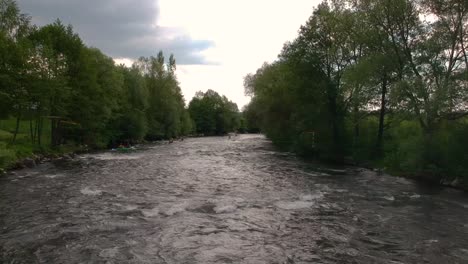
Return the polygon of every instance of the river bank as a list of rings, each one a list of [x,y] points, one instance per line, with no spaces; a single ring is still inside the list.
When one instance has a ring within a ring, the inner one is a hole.
[[[74,158],[78,155],[83,154],[96,153],[111,150],[108,148],[99,148],[97,147],[91,148],[85,145],[75,145],[71,146],[69,145],[65,147],[63,145],[56,148],[50,148],[46,150],[39,152],[33,152],[31,149],[31,153],[21,157],[14,158],[9,161],[3,167],[0,167],[0,176],[5,174],[9,171],[19,170],[26,168],[33,168],[40,164],[57,160],[70,160]],[[167,143],[172,143],[176,141],[183,141],[183,138],[173,140],[163,140],[148,142],[150,141],[141,141],[136,144],[137,148],[140,146],[146,146],[151,144],[160,143],[162,144]]]
[[[375,172],[378,174],[386,174],[395,177],[410,179],[419,182],[435,186],[438,185],[438,186],[452,188],[463,191],[468,192],[468,183],[463,182],[460,177],[454,177],[450,178],[440,177],[435,176],[429,172],[425,174],[421,173],[409,173],[401,171],[394,170],[390,170],[385,167],[377,166],[370,166],[367,164],[363,164],[356,163],[352,164],[346,164],[351,165],[357,167],[365,168]]]
[[[356,163],[351,165],[368,169],[373,171],[379,174],[384,174],[384,173],[393,177],[397,177],[409,179],[419,182],[435,186],[438,185],[438,186],[452,188],[463,191],[468,192],[468,183],[463,182],[462,177],[447,177],[435,175],[434,172],[429,171],[425,173],[410,173],[402,171],[389,169],[385,167],[379,166],[371,166],[368,164],[362,164]]]
[[[109,150],[108,148],[95,148],[91,149],[87,146],[69,146],[66,148],[57,148],[47,151],[39,153],[34,153],[25,157],[19,158],[9,163],[9,165],[3,168],[0,167],[0,176],[6,174],[7,171],[28,168],[33,168],[40,164],[56,160],[69,160],[74,158],[78,154],[99,152]],[[392,177],[399,177],[413,180],[432,185],[438,185],[442,187],[447,187],[468,192],[468,184],[463,182],[459,177],[451,178],[444,178],[436,177],[429,172],[426,174],[421,174],[407,173],[400,171],[390,170],[384,167],[373,164],[354,161],[348,157],[342,165],[355,167],[356,169],[364,168],[374,172],[378,175],[386,174]],[[165,143],[171,143],[175,140],[161,140],[152,142],[143,141],[138,144],[143,146],[156,143],[156,142]],[[309,162],[316,162],[317,160],[303,157],[303,159]],[[197,135],[193,136],[189,136],[186,138],[196,138],[205,137],[202,135]],[[176,141],[183,140],[181,137],[180,139],[176,139]]]
[[[385,174],[392,177],[399,178],[403,178],[412,180],[426,184],[435,186],[446,187],[464,191],[468,193],[468,182],[463,182],[463,177],[449,177],[441,175],[438,175],[431,171],[422,172],[416,173],[411,173],[399,170],[391,169],[381,165],[377,162],[365,162],[353,160],[351,157],[346,157],[343,162],[338,163],[325,160],[321,160],[314,156],[310,156],[295,154],[305,161],[310,162],[314,162],[323,164],[327,164],[331,166],[348,166],[353,167],[358,169],[362,168],[376,173],[376,175],[381,175]],[[278,151],[282,151],[281,148],[276,147]]]
[[[89,149],[85,146],[77,146],[73,147],[51,149],[46,151],[37,152],[33,152],[29,154],[23,155],[20,157],[13,157],[4,162],[0,168],[0,175],[6,174],[8,170],[9,171],[22,169],[27,168],[35,168],[37,165],[56,160],[67,159],[73,159],[76,155],[89,152]],[[15,151],[15,149],[13,148],[10,150]]]

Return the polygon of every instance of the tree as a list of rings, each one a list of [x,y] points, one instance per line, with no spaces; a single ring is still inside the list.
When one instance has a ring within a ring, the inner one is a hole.
[[[15,142],[22,121],[29,121],[29,130],[32,148],[43,149],[49,145],[41,141],[44,128],[50,122],[50,147],[57,147],[63,144],[84,144],[98,148],[124,141],[139,141],[144,138],[151,139],[172,138],[185,135],[193,131],[193,122],[188,112],[176,74],[176,60],[171,53],[167,64],[163,53],[159,52],[155,57],[141,58],[130,68],[115,65],[114,60],[96,48],[87,47],[73,30],[71,25],[65,26],[58,20],[52,24],[41,27],[31,26],[29,16],[21,14],[14,0],[0,0],[0,119],[16,118],[16,126],[14,130],[13,143],[21,145],[25,142]]]
[[[253,133],[258,133],[262,130],[260,128],[261,126],[262,121],[261,120],[261,116],[259,112],[260,111],[260,107],[257,102],[257,100],[252,100],[249,104],[245,106],[242,112],[241,128],[242,127],[244,131],[244,132]]]
[[[236,104],[228,100],[225,96],[221,96],[216,92],[212,90],[208,90],[207,92],[197,92],[195,96],[189,104],[188,110],[195,123],[196,132],[199,134],[212,135],[220,135],[237,130],[240,125],[240,116],[238,108]]]
[[[145,82],[148,92],[148,106],[147,113],[148,133],[147,138],[151,139],[172,138],[181,136],[191,130],[188,125],[192,123],[188,120],[189,116],[184,112],[186,112],[184,99],[175,73],[176,69],[176,61],[172,53],[167,64],[165,62],[164,54],[160,51],[156,57],[141,58],[134,64],[134,68],[139,70],[140,74],[144,76]]]
[[[450,138],[460,135],[448,131],[449,126],[458,131],[464,131],[468,112],[467,102],[468,58],[466,54],[468,3],[462,0],[337,0],[323,2],[315,10],[307,22],[300,28],[297,38],[285,45],[277,60],[258,69],[256,73],[247,75],[244,80],[246,94],[252,97],[252,102],[244,111],[246,122],[256,119],[262,131],[277,145],[304,155],[317,154],[322,158],[342,161],[345,155],[352,155],[356,160],[385,162],[394,168],[404,168],[417,172],[424,170],[441,171],[454,171],[454,165],[442,155],[450,148],[459,153],[455,147],[447,147]]]
[[[315,76],[319,79],[323,81],[320,89],[322,89],[328,113],[331,136],[330,146],[334,155],[333,159],[339,161],[343,159],[345,142],[344,121],[348,106],[345,102],[349,99],[345,98],[353,93],[346,93],[345,85],[343,78],[346,68],[357,63],[360,56],[361,42],[355,41],[352,33],[357,25],[356,20],[353,13],[349,10],[339,1],[335,1],[331,4],[324,2],[319,5],[305,25],[300,28],[299,35],[295,41],[285,47],[281,56],[286,60],[294,63],[307,64],[310,71],[315,72]]]
[[[28,57],[29,57],[30,47],[27,36],[32,29],[30,25],[30,18],[21,13],[15,1],[9,0],[1,0],[0,3],[0,101],[2,113],[4,117],[10,114],[14,114],[16,118],[16,126],[12,142],[15,142],[19,127],[19,123],[27,108],[27,98],[29,94]]]
[[[72,109],[68,108],[75,106],[69,101],[76,98],[71,97],[79,90],[75,89],[77,84],[77,78],[80,74],[79,68],[83,66],[80,60],[84,46],[79,36],[74,33],[71,26],[66,27],[58,20],[54,23],[43,27],[32,33],[29,37],[34,46],[34,51],[33,60],[35,64],[34,68],[44,86],[39,87],[38,94],[41,94],[44,101],[37,102],[37,108],[38,122],[42,123],[40,115],[46,115],[51,121],[51,142],[53,146],[60,144],[62,138],[60,131],[61,121],[67,118]]]

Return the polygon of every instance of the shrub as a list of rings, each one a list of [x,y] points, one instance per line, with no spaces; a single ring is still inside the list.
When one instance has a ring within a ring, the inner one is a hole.
[[[12,163],[16,160],[16,155],[14,150],[8,149],[6,144],[4,142],[0,142],[0,169],[6,168]]]

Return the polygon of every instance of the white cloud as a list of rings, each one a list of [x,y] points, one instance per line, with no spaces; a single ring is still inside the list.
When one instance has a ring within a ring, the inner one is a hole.
[[[186,100],[190,100],[196,91],[212,89],[226,96],[237,103],[240,108],[250,100],[244,96],[243,77],[248,73],[256,71],[265,61],[273,61],[282,49],[284,42],[295,39],[300,25],[304,24],[312,13],[313,9],[320,1],[316,0],[244,0],[230,1],[208,0],[160,0],[160,15],[158,21],[158,26],[182,28],[194,39],[206,39],[214,42],[214,46],[201,52],[206,61],[218,63],[215,65],[179,65],[178,75]]]
[[[213,43],[209,40],[195,39],[189,36],[184,29],[173,27],[164,27],[157,24],[160,11],[158,0],[138,0],[137,4],[132,0],[81,0],[77,1],[67,0],[17,0],[22,12],[32,15],[32,21],[40,26],[47,24],[59,19],[65,24],[72,24],[75,32],[79,34],[86,44],[100,49],[108,55],[117,58],[137,58],[141,56],[147,56],[156,55],[159,50],[163,50],[167,54],[173,53],[178,59],[179,64],[208,64],[200,54],[205,49],[212,47]]]
[[[134,61],[135,60],[133,60],[129,58],[114,58],[114,63],[118,65],[123,64],[128,67],[131,67]]]
[[[179,78],[186,100],[189,101],[197,90],[213,89],[227,96],[241,107],[250,100],[244,96],[243,77],[248,73],[256,71],[265,61],[272,62],[281,50],[284,42],[295,39],[300,25],[304,23],[312,13],[313,9],[321,0],[195,0],[83,0],[77,1],[65,0],[17,0],[22,11],[31,14],[34,22],[43,25],[59,18],[66,24],[71,23],[83,39],[86,44],[97,47],[110,56],[114,57],[116,62],[128,65],[140,56],[152,56],[162,49],[167,56],[173,52],[178,62]]]

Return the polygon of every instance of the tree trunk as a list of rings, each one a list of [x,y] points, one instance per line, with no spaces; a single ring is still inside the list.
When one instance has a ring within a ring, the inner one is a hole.
[[[42,123],[42,119],[40,116],[38,119],[38,128],[37,133],[38,145],[41,146],[42,129],[43,124]]]
[[[13,140],[12,138],[12,143],[14,143],[16,141],[17,135],[19,131],[19,127],[21,118],[21,114],[19,114],[16,120],[16,127],[14,133]]]
[[[338,120],[338,117],[335,112],[335,117],[334,115],[332,123],[333,137],[333,152],[334,150],[333,157],[334,161],[338,163],[342,163],[344,159],[344,148],[342,140],[341,129],[340,120]]]
[[[56,120],[52,119],[51,120],[51,145],[53,148],[56,144]]]
[[[332,152],[333,161],[339,163],[343,162],[344,158],[344,149],[342,137],[341,132],[341,115],[339,112],[337,100],[338,100],[335,86],[330,88],[328,96],[330,115],[331,119],[332,131],[332,146],[333,154]]]
[[[379,157],[382,155],[383,137],[384,131],[384,126],[386,110],[386,100],[387,86],[388,82],[386,73],[385,72],[382,78],[381,101],[381,106],[379,119],[379,123],[377,139],[376,144],[375,154]]]
[[[57,120],[56,126],[55,137],[55,145],[57,146],[62,144],[62,133],[61,124],[61,120]]]
[[[38,120],[37,117],[34,123],[34,135],[33,133],[34,142],[36,142],[38,131]]]
[[[33,121],[31,117],[29,121],[30,132],[31,140],[32,144],[34,144],[34,138],[33,125]]]
[[[357,106],[355,106],[353,110],[354,128],[354,141],[353,139],[354,148],[358,147],[359,145],[360,130],[359,117],[359,110]]]

